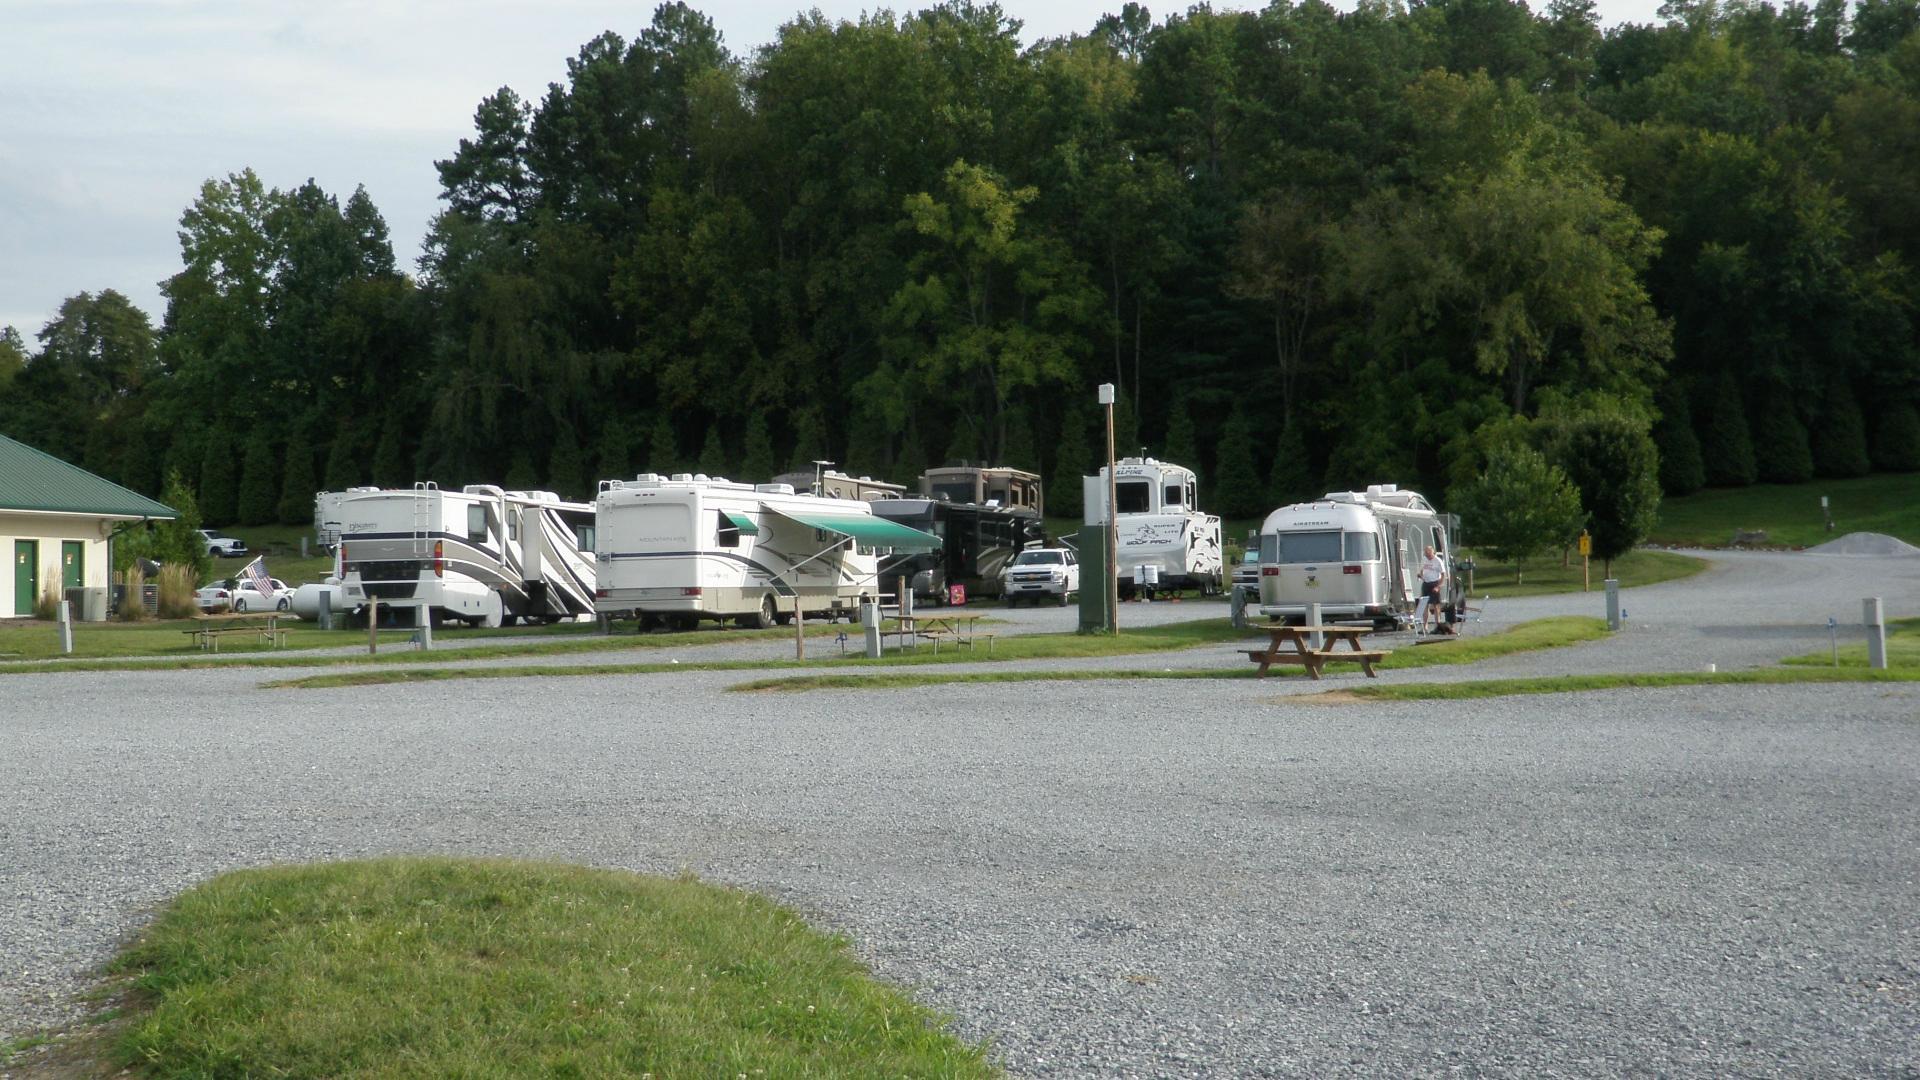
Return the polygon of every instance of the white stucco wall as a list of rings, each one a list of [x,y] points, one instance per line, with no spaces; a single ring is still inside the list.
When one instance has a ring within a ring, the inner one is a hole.
[[[78,541],[84,543],[84,587],[108,587],[112,579],[106,537],[117,520],[91,516],[32,514],[0,510],[0,559],[5,559],[6,571],[0,574],[0,618],[17,618],[15,588],[18,555],[16,541],[37,541],[36,558],[38,568],[36,587],[43,591],[50,580],[57,584],[63,580],[61,563],[64,541]]]

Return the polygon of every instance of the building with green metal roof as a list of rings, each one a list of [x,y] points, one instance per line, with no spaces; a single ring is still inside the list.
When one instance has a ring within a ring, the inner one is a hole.
[[[161,503],[0,434],[0,553],[8,559],[10,572],[0,577],[0,618],[32,616],[36,599],[51,590],[57,594],[64,588],[107,589],[112,579],[108,541],[121,523],[177,518],[177,512]]]

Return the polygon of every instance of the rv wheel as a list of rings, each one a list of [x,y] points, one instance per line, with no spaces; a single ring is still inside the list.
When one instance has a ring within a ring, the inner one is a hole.
[[[1067,606],[1069,601],[1067,592],[1063,591],[1058,594],[1057,600],[1058,606],[1064,607]]]
[[[642,631],[649,632],[658,630],[662,624],[660,618],[657,614],[643,613],[638,616],[638,628]]]
[[[763,596],[757,615],[754,619],[753,625],[761,629],[768,629],[776,625],[777,607],[773,596],[769,594]]]

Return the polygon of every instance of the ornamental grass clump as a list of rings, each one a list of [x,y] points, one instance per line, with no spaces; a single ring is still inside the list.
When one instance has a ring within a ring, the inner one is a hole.
[[[181,619],[193,617],[197,612],[195,593],[196,588],[191,566],[163,565],[158,575],[159,595],[159,616],[164,619]]]

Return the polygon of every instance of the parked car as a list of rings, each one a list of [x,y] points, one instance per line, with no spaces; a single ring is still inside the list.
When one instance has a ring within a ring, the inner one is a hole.
[[[270,578],[272,595],[264,595],[256,589],[251,581],[245,578],[235,579],[231,595],[231,608],[237,612],[289,611],[291,606],[291,599],[295,590],[279,578]]]
[[[205,542],[208,554],[223,557],[230,557],[248,554],[248,550],[244,542],[238,539],[219,535],[215,530],[207,529],[199,530]]]
[[[1260,583],[1260,572],[1257,549],[1249,548],[1243,553],[1241,561],[1233,570],[1231,580],[1232,587],[1246,589],[1250,594],[1250,601],[1257,603]]]
[[[1019,552],[1007,566],[1002,574],[1003,590],[1008,606],[1016,606],[1021,598],[1036,600],[1042,597],[1051,597],[1064,606],[1070,595],[1079,591],[1079,571],[1075,552],[1065,548],[1035,548]]]
[[[230,609],[232,605],[232,591],[225,582],[215,582],[199,588],[196,592],[196,604],[200,611],[207,613],[215,613]]]

